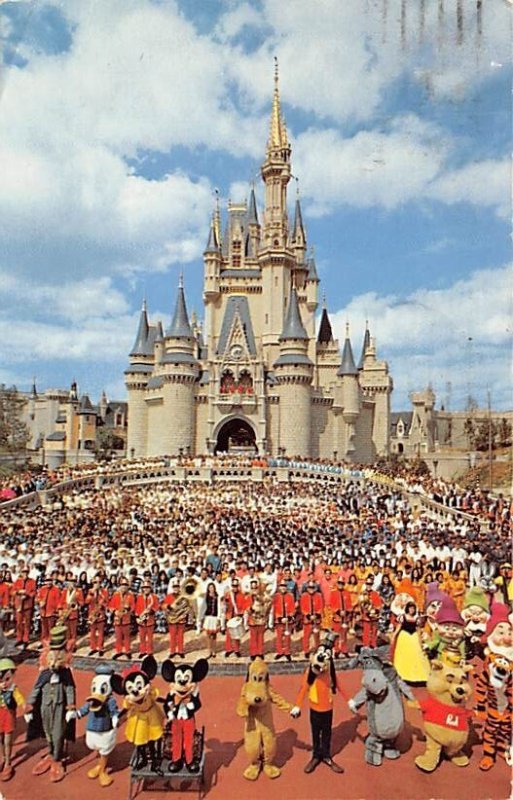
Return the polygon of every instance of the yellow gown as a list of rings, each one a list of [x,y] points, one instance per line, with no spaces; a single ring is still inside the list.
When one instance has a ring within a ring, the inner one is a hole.
[[[148,694],[141,704],[134,704],[129,702],[125,696],[123,705],[127,712],[126,739],[137,746],[146,744],[150,741],[155,741],[161,738],[163,734],[165,719],[164,711],[161,705],[156,702],[159,692],[158,688],[151,688]]]
[[[425,683],[429,675],[430,669],[429,661],[422,648],[422,646],[420,634],[414,623],[403,622],[395,640],[393,656],[393,664],[397,671],[398,676],[408,683]]]

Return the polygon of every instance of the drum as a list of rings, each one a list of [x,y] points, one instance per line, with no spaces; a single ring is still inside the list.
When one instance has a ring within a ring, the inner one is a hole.
[[[235,617],[227,621],[226,627],[231,639],[241,641],[244,631],[242,620],[240,617]]]
[[[206,616],[204,619],[204,631],[208,634],[213,634],[218,632],[220,626],[218,617],[214,616]]]

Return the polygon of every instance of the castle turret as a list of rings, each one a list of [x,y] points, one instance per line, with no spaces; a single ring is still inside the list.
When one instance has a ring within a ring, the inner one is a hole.
[[[364,337],[360,359],[358,363],[358,369],[359,371],[363,369],[365,358],[366,352],[370,345],[370,333],[368,325],[368,321],[366,321],[366,326],[365,330]]]
[[[308,335],[301,320],[296,289],[292,288],[282,333],[280,337],[280,355],[274,364],[275,376],[278,391],[280,408],[280,432],[279,447],[287,454],[308,457],[311,451],[311,387],[313,372],[313,364],[307,354],[308,348]]]
[[[154,412],[162,421],[161,425],[150,425],[150,436],[148,442],[148,455],[165,452],[168,456],[194,452],[195,384],[199,375],[199,366],[195,355],[197,343],[189,321],[186,305],[182,277],[180,279],[175,307],[171,324],[164,338],[164,352],[160,365],[162,385],[158,387],[162,395],[165,412],[149,403],[150,423]]]
[[[246,223],[247,227],[247,235],[245,253],[245,257],[252,259],[257,257],[260,243],[260,226],[258,216],[254,186],[251,189],[247,213]]]
[[[346,426],[345,435],[345,457],[350,459],[355,449],[354,439],[355,435],[355,425],[360,412],[360,393],[358,381],[358,371],[355,364],[351,342],[349,336],[349,326],[346,324],[346,336],[343,348],[340,368],[337,373],[342,385],[342,398],[343,418]]]
[[[145,390],[154,366],[154,354],[153,345],[150,339],[150,327],[148,322],[146,301],[143,300],[136,337],[129,357],[130,363],[125,373],[125,383],[128,394],[128,401],[130,409],[127,434],[127,456],[132,457],[146,456],[147,432],[148,423],[145,396]]]

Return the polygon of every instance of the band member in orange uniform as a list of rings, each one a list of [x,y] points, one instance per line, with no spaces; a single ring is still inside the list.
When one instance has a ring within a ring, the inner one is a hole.
[[[335,650],[335,657],[337,658],[341,655],[347,656],[347,641],[349,614],[351,610],[351,595],[345,588],[345,583],[343,579],[339,577],[336,583],[336,587],[332,590],[330,598],[330,606],[332,610],[332,629],[337,635],[334,646]]]
[[[129,591],[128,578],[121,577],[118,590],[113,593],[110,601],[109,608],[114,611],[115,654],[113,656],[114,661],[124,654],[127,658],[131,658],[131,638],[130,634],[131,620],[135,605],[135,599],[133,593]]]
[[[107,589],[101,586],[101,578],[95,577],[86,597],[86,602],[88,609],[88,620],[90,632],[90,648],[89,655],[93,655],[97,652],[100,657],[104,655],[104,638],[106,618],[106,614],[109,603],[109,597]]]
[[[25,647],[28,646],[34,610],[35,598],[37,591],[36,582],[28,577],[29,573],[28,567],[24,567],[21,571],[21,575],[14,583],[12,587],[12,596],[14,609],[16,630],[16,645]]]
[[[362,623],[362,642],[365,647],[376,647],[378,631],[379,611],[382,605],[382,600],[378,593],[372,589],[373,579],[372,575],[368,575],[359,598],[359,605]]]
[[[315,649],[319,648],[320,638],[320,628],[324,604],[322,595],[313,581],[309,580],[307,584],[306,591],[300,596],[300,611],[302,616],[303,630],[303,646],[305,657],[309,657],[310,647],[310,640],[313,635]]]
[[[252,661],[258,656],[264,658],[264,635],[269,609],[266,605],[263,596],[263,592],[259,590],[259,582],[257,578],[250,581],[250,593],[246,597],[246,602],[247,620],[249,628],[249,653]]]
[[[155,613],[160,609],[160,604],[157,595],[151,592],[151,583],[148,581],[144,581],[141,587],[142,591],[137,597],[135,603],[135,611],[138,628],[139,644],[139,658],[149,655],[153,655],[154,644],[153,644],[155,625]]]
[[[184,603],[182,609],[177,608],[177,605],[173,610],[173,605],[180,595],[180,580],[173,580],[171,587],[172,591],[165,596],[162,602],[162,609],[166,614],[169,636],[169,657],[171,658],[176,655],[185,658],[185,650],[184,639],[186,623],[189,612],[189,607]]]
[[[62,591],[59,606],[59,611],[60,621],[67,627],[67,647],[68,651],[73,652],[76,645],[79,616],[79,612],[85,601],[82,590],[76,586],[76,578],[72,573],[68,573],[66,577],[66,586]]]
[[[53,577],[45,577],[43,586],[37,591],[36,599],[39,606],[41,622],[41,638],[42,642],[47,642],[50,638],[50,631],[56,624],[59,606],[61,598],[61,591],[54,581]]]
[[[278,586],[278,593],[274,596],[272,609],[276,636],[276,650],[275,661],[284,656],[287,661],[291,662],[291,636],[294,622],[296,606],[293,594],[287,591],[287,583],[282,579]]]

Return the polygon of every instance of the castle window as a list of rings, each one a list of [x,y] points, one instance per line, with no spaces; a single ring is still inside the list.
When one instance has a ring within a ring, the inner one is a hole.
[[[229,394],[233,392],[235,388],[235,381],[233,373],[229,370],[227,370],[221,375],[220,388],[220,392],[223,394]]]
[[[241,256],[239,255],[233,255],[232,260],[232,264],[233,268],[239,268],[241,265]]]

